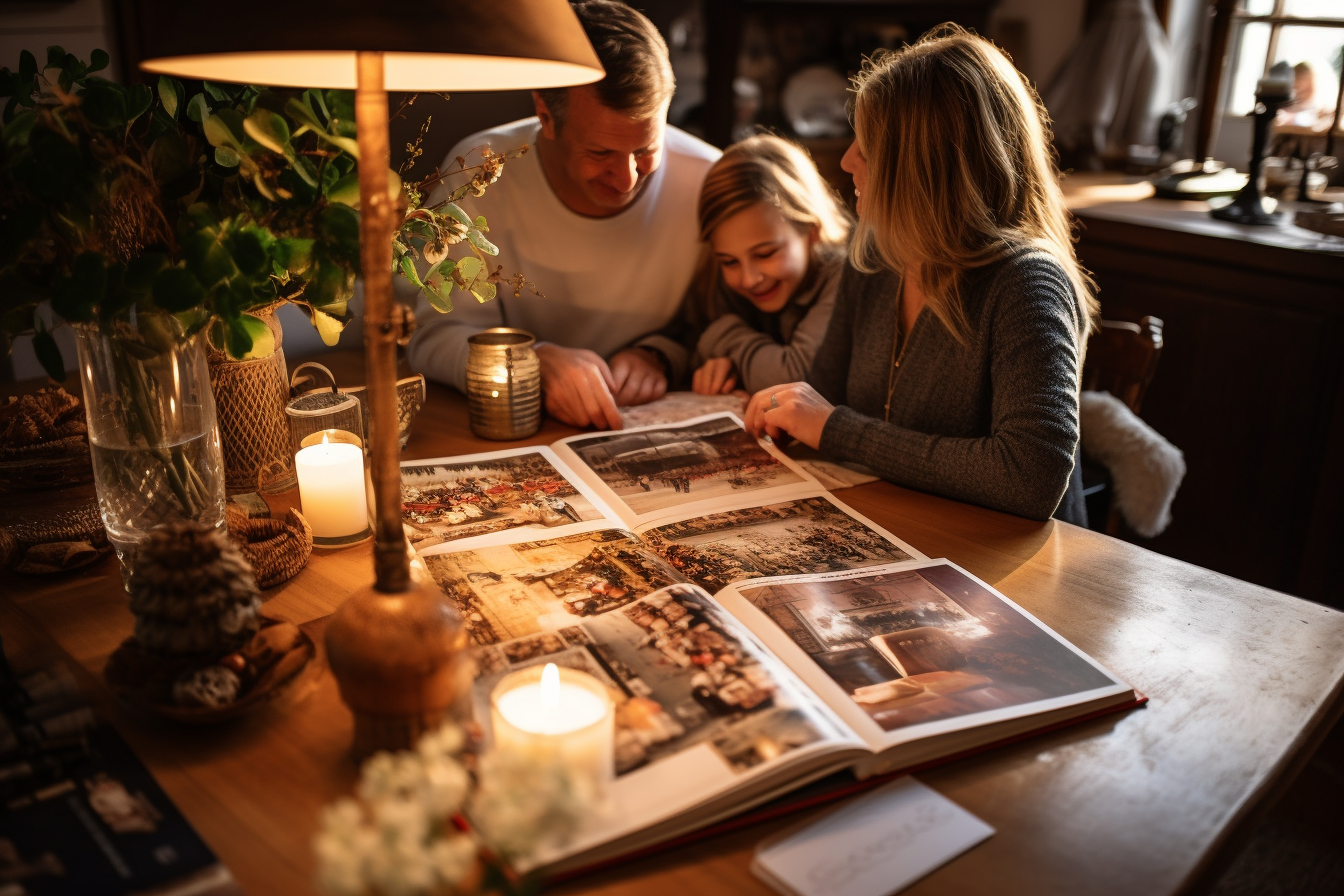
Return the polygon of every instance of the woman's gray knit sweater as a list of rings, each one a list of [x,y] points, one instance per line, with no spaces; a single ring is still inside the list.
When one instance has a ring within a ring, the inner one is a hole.
[[[864,464],[889,481],[1042,521],[1056,512],[1070,482],[1079,438],[1079,347],[1085,331],[1070,282],[1060,264],[1046,252],[1024,250],[968,274],[961,290],[970,327],[965,345],[960,344],[927,307],[917,317],[895,375],[889,424],[882,419],[892,370],[892,352],[900,278],[893,273],[863,274],[847,266],[830,326],[807,379],[836,408],[823,429],[819,451],[827,458]]]

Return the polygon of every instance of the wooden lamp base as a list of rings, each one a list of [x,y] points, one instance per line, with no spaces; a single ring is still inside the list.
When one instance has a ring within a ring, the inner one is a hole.
[[[422,736],[456,715],[473,677],[474,665],[469,654],[467,633],[456,610],[433,583],[413,575],[410,589],[394,593],[381,592],[370,584],[349,597],[333,615],[325,636],[328,658],[342,698],[354,714],[355,726],[352,752],[359,761],[380,750],[407,750]]]

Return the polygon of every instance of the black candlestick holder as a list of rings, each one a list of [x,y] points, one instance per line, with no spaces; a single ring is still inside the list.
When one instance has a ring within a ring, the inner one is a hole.
[[[1271,124],[1280,108],[1292,101],[1292,82],[1263,80],[1257,85],[1252,155],[1247,184],[1228,205],[1214,209],[1209,213],[1216,218],[1241,224],[1258,225],[1275,225],[1285,217],[1281,212],[1269,212],[1265,210],[1259,184]]]

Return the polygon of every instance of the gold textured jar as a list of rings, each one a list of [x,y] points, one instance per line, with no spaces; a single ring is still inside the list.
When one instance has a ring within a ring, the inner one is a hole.
[[[471,430],[479,437],[496,440],[522,439],[534,434],[541,425],[541,384],[539,360],[534,349],[535,337],[526,331],[510,328],[490,328],[470,337],[466,373],[466,381]]]

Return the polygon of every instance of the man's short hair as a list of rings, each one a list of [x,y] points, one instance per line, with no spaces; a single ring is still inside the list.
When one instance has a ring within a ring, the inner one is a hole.
[[[644,119],[656,114],[671,97],[675,88],[675,81],[665,40],[650,20],[632,7],[614,0],[576,0],[571,4],[607,75],[593,85],[603,106],[635,119]],[[568,87],[539,91],[558,128],[562,127],[567,109]]]

